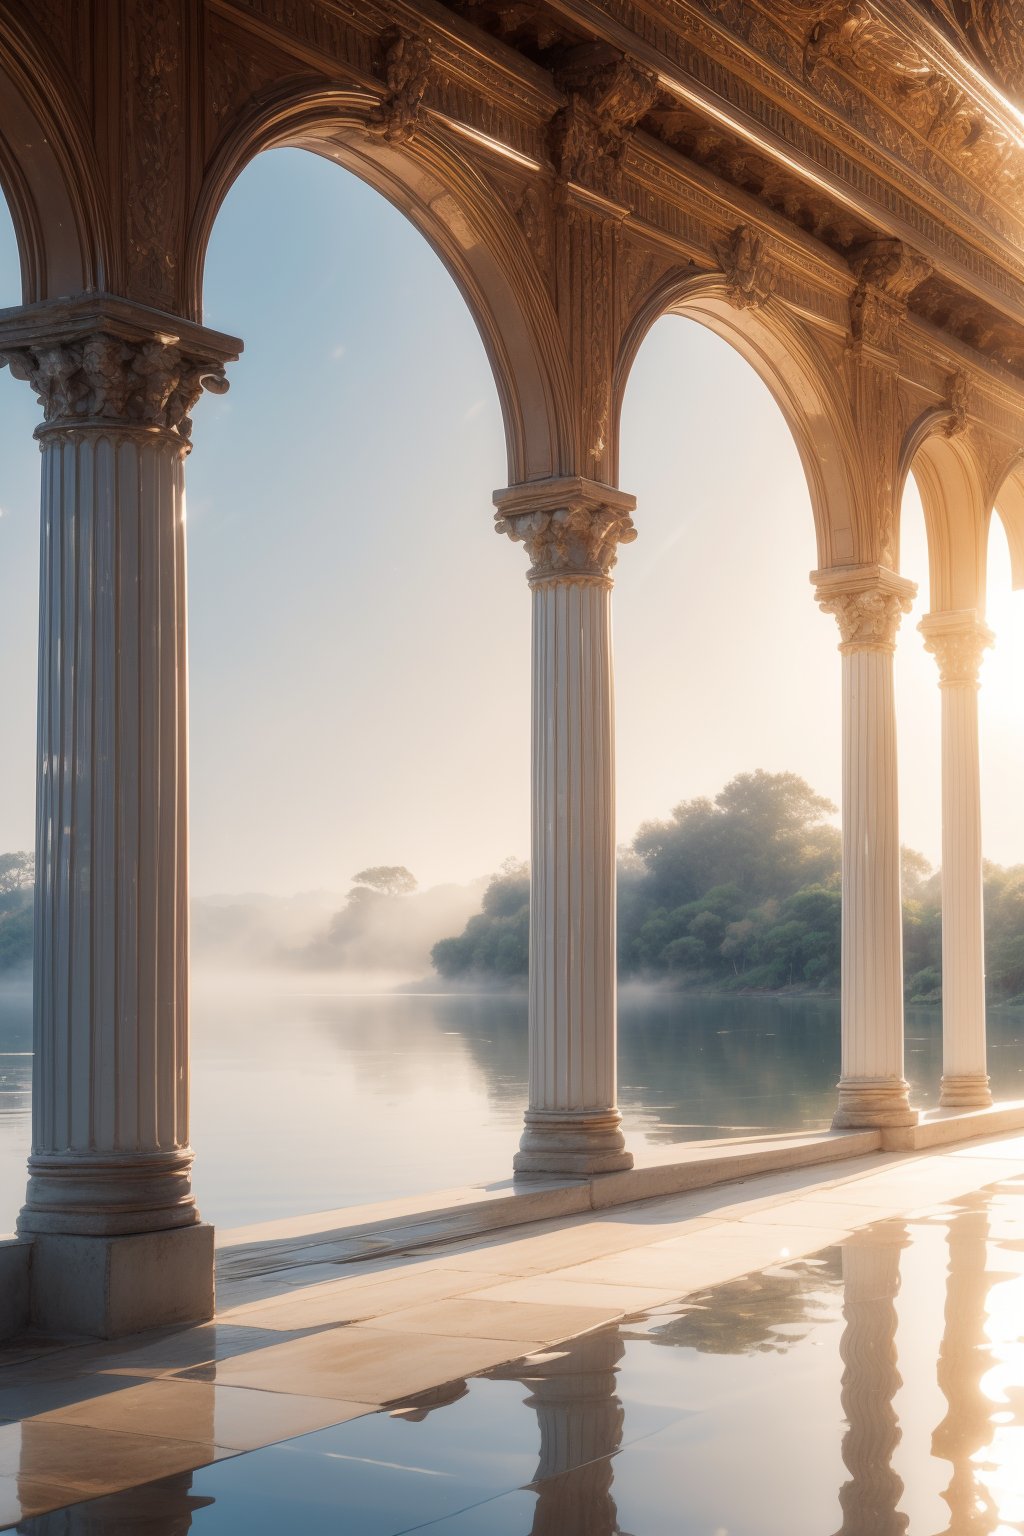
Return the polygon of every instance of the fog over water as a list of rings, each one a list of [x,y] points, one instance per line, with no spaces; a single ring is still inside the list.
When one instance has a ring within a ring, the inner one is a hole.
[[[195,1185],[203,1214],[222,1228],[507,1177],[526,1104],[526,994],[380,992],[381,975],[267,973],[260,977],[199,969],[193,987],[192,1138],[196,1150]],[[826,1124],[832,1112],[839,1061],[839,1000],[698,997],[627,987],[620,1003],[620,1103],[632,1147]],[[0,987],[0,1232],[12,1226],[24,1194],[24,1168],[30,1137],[31,1011],[27,987]],[[918,1104],[934,1103],[941,1066],[941,1020],[935,1008],[909,1008],[907,1019],[907,1064]],[[1024,1012],[996,1009],[989,1020],[994,1088],[1004,1096],[1021,1096],[1024,1079]]]

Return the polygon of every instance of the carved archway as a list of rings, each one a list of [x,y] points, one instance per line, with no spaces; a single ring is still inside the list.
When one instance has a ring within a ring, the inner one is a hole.
[[[819,568],[866,560],[872,534],[861,509],[865,506],[856,455],[851,449],[854,433],[849,404],[831,361],[811,332],[793,321],[782,304],[769,297],[741,305],[725,274],[670,274],[648,297],[626,327],[616,366],[613,390],[614,440],[617,451],[622,404],[632,365],[648,332],[665,313],[688,317],[722,337],[752,366],[781,410],[796,444],[807,482],[815,525]]]
[[[23,303],[67,298],[90,290],[117,289],[119,273],[108,209],[87,124],[79,118],[76,94],[55,55],[47,47],[38,30],[6,12],[0,35],[0,181],[14,224],[21,263]]]
[[[984,474],[965,419],[945,406],[926,410],[911,426],[901,447],[896,500],[901,501],[907,478],[912,475],[918,487],[924,515],[928,545],[930,608],[933,612],[974,609],[984,612],[988,509]]]
[[[463,295],[480,332],[495,380],[505,424],[510,484],[573,471],[574,441],[568,363],[550,296],[519,224],[467,157],[455,155],[443,136],[422,125],[411,138],[393,140],[373,130],[374,102],[359,93],[306,85],[253,104],[222,143],[204,182],[190,230],[186,258],[190,314],[201,316],[204,257],[216,215],[233,181],[257,154],[272,147],[301,147],[336,162],[375,188],[410,219],[436,251]]]

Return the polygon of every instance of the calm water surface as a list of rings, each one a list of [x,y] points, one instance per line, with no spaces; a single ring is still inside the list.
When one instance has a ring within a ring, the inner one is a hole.
[[[440,1536],[1011,1536],[1024,1530],[1024,1180],[1011,1179],[980,1192],[865,1229],[835,1248],[718,1287],[356,1420],[18,1525],[24,1536],[283,1536],[398,1536],[415,1531]],[[34,1464],[29,1423],[22,1444],[22,1474]],[[184,1370],[194,1381],[213,1381],[215,1367]]]
[[[197,1150],[195,1182],[203,1214],[223,1227],[507,1177],[526,1098],[526,1003],[520,996],[347,995],[343,990],[295,993],[275,984],[232,986],[197,978],[193,997],[193,1142]],[[791,999],[698,999],[626,991],[620,1007],[620,1103],[633,1145],[698,1139],[726,1133],[825,1126],[832,1113],[839,1062],[838,1002]],[[27,991],[0,990],[0,1232],[10,1228],[22,1200],[29,1135],[30,1003]],[[941,1028],[938,1009],[910,1009],[907,1024],[907,1067],[918,1104],[934,1103],[941,1069]],[[989,1018],[993,1085],[1002,1096],[1024,1096],[1024,1012],[997,1009]]]

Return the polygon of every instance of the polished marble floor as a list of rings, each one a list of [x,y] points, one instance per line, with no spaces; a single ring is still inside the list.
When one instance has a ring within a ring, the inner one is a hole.
[[[1024,1138],[920,1157],[877,1157],[828,1174],[811,1169],[462,1244],[339,1279],[304,1276],[235,1301],[216,1325],[115,1345],[63,1346],[57,1342],[0,1351],[0,1502],[0,1528],[58,1536],[230,1536],[391,1536],[422,1530],[444,1536],[995,1536],[1024,1531]]]

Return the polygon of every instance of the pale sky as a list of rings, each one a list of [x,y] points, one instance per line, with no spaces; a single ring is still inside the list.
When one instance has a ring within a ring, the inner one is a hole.
[[[188,474],[193,892],[341,890],[366,863],[406,863],[425,884],[474,878],[529,850],[529,603],[523,551],[492,533],[491,491],[507,479],[498,401],[481,343],[458,289],[420,235],[377,194],[337,167],[302,151],[275,151],[257,159],[234,188],[217,222],[208,260],[205,320],[246,340],[228,395],[198,407]],[[835,622],[817,611],[807,577],[815,562],[812,516],[799,460],[781,414],[751,369],[728,345],[693,323],[669,317],[655,326],[636,363],[624,409],[621,486],[637,496],[639,540],[621,551],[615,597],[620,841],[682,799],[714,792],[738,770],[790,768],[839,801],[839,662]],[[0,851],[29,845],[33,828],[38,452],[30,434],[39,414],[28,386],[0,376]],[[1024,659],[1024,597],[1009,598],[1005,541],[996,529],[989,614],[1002,645],[985,666],[982,704],[985,852],[1000,862],[1024,861],[1024,812],[1018,790],[1024,747],[1024,693],[1015,682]],[[903,841],[939,859],[939,698],[936,666],[915,632],[924,597],[903,627],[897,662]],[[903,573],[921,582],[926,574],[923,525],[912,487],[905,508]],[[9,222],[0,222],[0,304],[20,302],[17,261]]]

